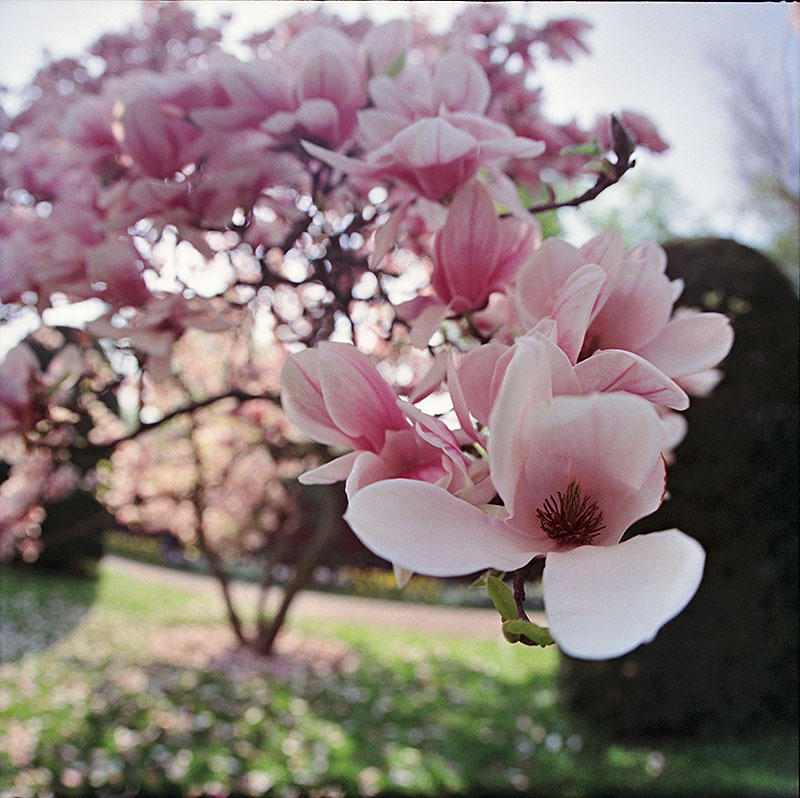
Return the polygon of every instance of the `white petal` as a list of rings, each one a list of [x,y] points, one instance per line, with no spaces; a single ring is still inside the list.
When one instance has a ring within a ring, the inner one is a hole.
[[[378,555],[400,566],[422,574],[434,576],[452,576],[468,574],[491,567],[501,570],[514,570],[526,564],[535,554],[530,541],[497,518],[491,518],[474,506],[429,483],[404,479],[391,479],[368,485],[351,496],[345,519],[364,544]]]
[[[702,577],[705,553],[698,542],[676,529],[637,536],[616,546],[582,546],[567,552],[548,554],[543,576],[544,601],[552,637],[566,654],[583,659],[601,660],[620,656],[653,639],[661,627],[683,610],[696,592]]]
[[[363,452],[357,451],[353,451],[315,468],[305,472],[299,476],[298,481],[302,484],[308,485],[319,484],[330,484],[347,479],[352,469],[356,458]]]
[[[404,588],[414,574],[414,572],[395,563],[393,563],[393,571],[398,589]]]

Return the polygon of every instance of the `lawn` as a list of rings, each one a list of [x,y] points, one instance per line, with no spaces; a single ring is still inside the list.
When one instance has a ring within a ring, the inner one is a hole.
[[[739,743],[626,746],[611,744],[560,709],[554,687],[557,652],[490,641],[431,637],[375,628],[295,622],[285,638],[284,655],[268,669],[253,657],[226,654],[227,638],[219,603],[195,594],[145,583],[101,569],[97,581],[0,570],[0,796],[244,795],[307,796],[441,795],[682,796],[789,796],[797,794],[797,734],[786,732]]]

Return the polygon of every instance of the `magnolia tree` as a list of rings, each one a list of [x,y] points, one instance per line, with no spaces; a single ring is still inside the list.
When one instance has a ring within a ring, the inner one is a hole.
[[[625,110],[586,129],[545,119],[535,66],[541,57],[568,61],[585,50],[586,24],[569,18],[536,26],[509,23],[503,5],[474,4],[455,17],[449,33],[435,34],[422,22],[345,23],[323,11],[296,15],[246,41],[251,57],[244,61],[223,51],[219,28],[198,28],[191,11],[178,5],[145,3],[142,24],[126,33],[103,36],[84,56],[51,63],[37,74],[3,136],[0,295],[6,317],[87,300],[92,320],[53,349],[47,365],[23,342],[1,364],[0,428],[10,476],[0,490],[0,537],[7,552],[23,546],[35,557],[37,529],[54,497],[101,486],[100,497],[126,523],[174,528],[203,547],[226,587],[220,558],[232,529],[259,547],[295,514],[290,484],[345,483],[347,524],[367,547],[393,564],[400,586],[415,572],[442,577],[481,573],[511,642],[558,646],[576,658],[614,658],[649,639],[692,598],[703,573],[704,550],[682,531],[668,530],[621,541],[630,524],[654,511],[665,498],[666,461],[685,430],[679,411],[716,384],[733,336],[726,316],[675,307],[683,286],[665,275],[665,252],[649,241],[628,250],[612,229],[578,246],[543,234],[539,214],[590,201],[629,171],[635,146],[661,152],[666,146],[646,117]],[[526,569],[542,560],[547,630],[530,622],[524,609]],[[318,535],[306,545],[315,556],[324,550],[341,509],[322,507]],[[170,462],[190,465],[177,480]],[[557,196],[566,183],[579,186],[569,197]]]

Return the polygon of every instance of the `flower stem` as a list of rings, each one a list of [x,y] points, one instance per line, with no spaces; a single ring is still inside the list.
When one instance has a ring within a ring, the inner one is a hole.
[[[525,566],[515,571],[513,584],[514,590],[514,597],[517,608],[517,619],[529,620],[523,606],[525,598],[525,581],[527,570],[527,566]]]

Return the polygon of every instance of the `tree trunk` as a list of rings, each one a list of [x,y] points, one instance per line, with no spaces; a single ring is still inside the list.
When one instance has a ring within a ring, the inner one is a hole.
[[[280,605],[274,617],[269,621],[262,621],[259,625],[257,637],[250,644],[255,650],[264,655],[271,654],[277,637],[286,620],[289,608],[294,598],[308,583],[316,566],[325,552],[336,540],[342,529],[341,517],[343,509],[342,504],[342,489],[340,485],[318,487],[321,496],[319,520],[313,536],[297,566],[296,573],[285,587]]]

